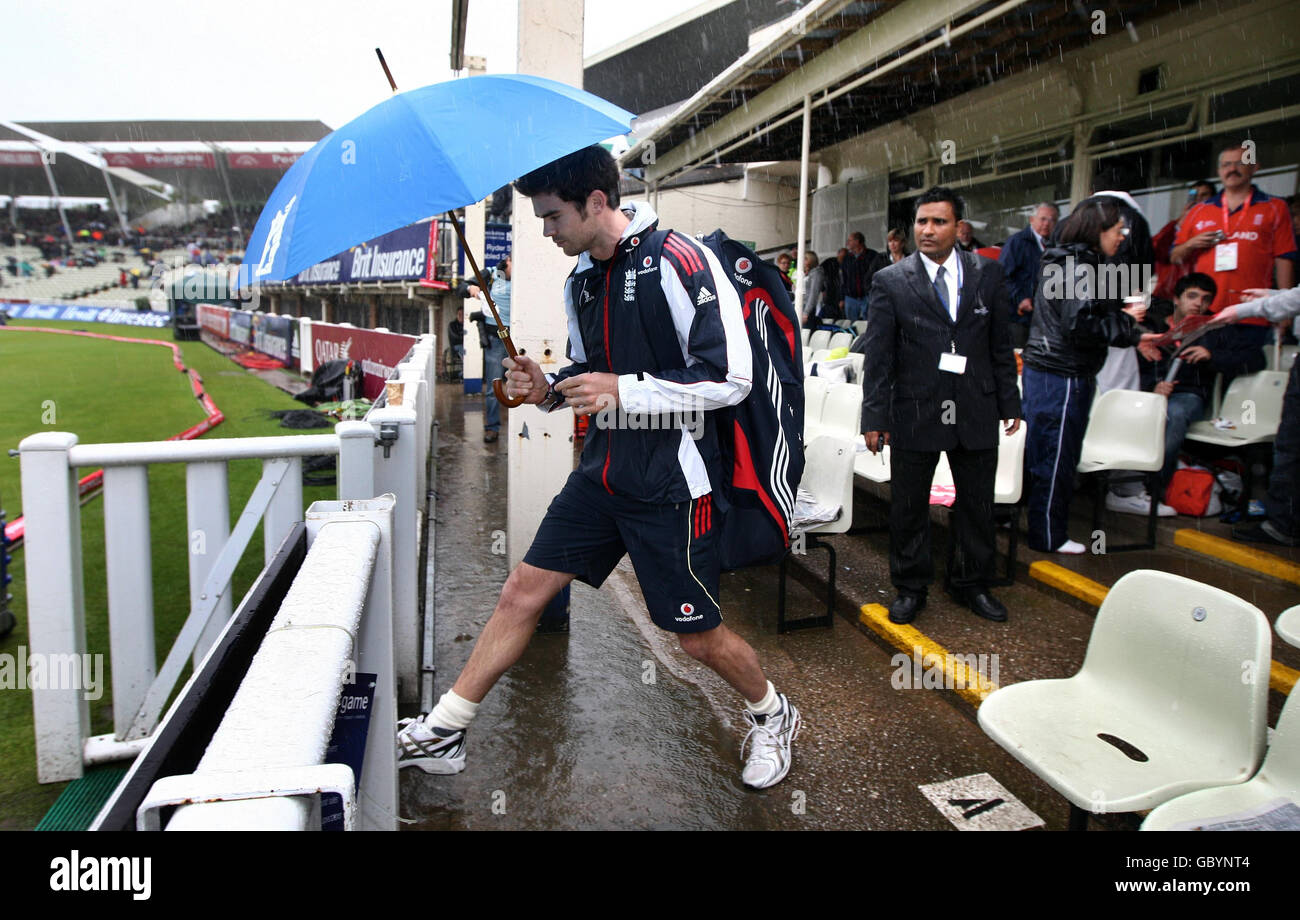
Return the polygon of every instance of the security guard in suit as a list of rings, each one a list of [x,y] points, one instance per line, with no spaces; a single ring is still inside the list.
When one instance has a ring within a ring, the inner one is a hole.
[[[1015,360],[1009,333],[1010,299],[1000,264],[955,248],[964,203],[951,190],[938,186],[926,191],[917,202],[914,229],[917,252],[875,274],[871,290],[872,315],[867,330],[862,424],[868,448],[875,454],[887,443],[891,446],[890,576],[899,594],[889,608],[894,623],[910,623],[925,605],[928,586],[933,580],[928,511],[930,488],[940,452],[947,452],[956,492],[947,587],[953,598],[988,620],[1005,621],[1007,610],[988,590],[994,574],[995,534],[993,507],[999,420],[1005,421],[1008,436],[1019,428],[1021,411]]]

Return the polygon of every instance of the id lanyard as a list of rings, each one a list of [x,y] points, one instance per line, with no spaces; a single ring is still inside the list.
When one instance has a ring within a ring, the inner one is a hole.
[[[964,276],[964,270],[963,261],[958,254],[956,260],[957,264],[956,279],[955,313],[960,316],[960,300],[962,291]],[[956,354],[955,338],[950,341],[950,347],[951,353]]]
[[[1225,235],[1225,242],[1230,239],[1232,231],[1230,224],[1230,214],[1226,199],[1226,193],[1221,193],[1221,204],[1223,215],[1223,231]],[[1240,210],[1243,216],[1246,216],[1253,197],[1253,188],[1243,203]]]

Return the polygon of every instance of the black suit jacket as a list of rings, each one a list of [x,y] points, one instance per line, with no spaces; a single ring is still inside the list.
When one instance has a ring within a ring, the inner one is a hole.
[[[893,445],[906,450],[930,451],[997,448],[999,420],[1021,417],[1015,358],[1009,334],[1010,297],[999,263],[970,253],[959,253],[964,275],[956,323],[940,303],[918,252],[875,273],[871,290],[871,310],[867,329],[862,422],[863,431],[889,431]],[[968,358],[964,374],[959,375],[939,370],[939,356],[955,343],[957,353]]]

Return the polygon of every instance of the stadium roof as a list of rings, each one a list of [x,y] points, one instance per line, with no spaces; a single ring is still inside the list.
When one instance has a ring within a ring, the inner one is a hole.
[[[128,121],[124,122],[0,122],[0,194],[41,196],[51,194],[44,166],[49,164],[61,197],[108,197],[107,175],[112,177],[114,193],[125,203],[129,218],[169,201],[214,199],[258,209],[291,164],[331,130],[320,121]]]

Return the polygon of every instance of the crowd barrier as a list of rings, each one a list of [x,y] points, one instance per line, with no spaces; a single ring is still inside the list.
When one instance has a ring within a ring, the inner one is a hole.
[[[289,317],[253,311],[243,311],[215,305],[200,304],[196,310],[201,335],[206,342],[224,350],[232,345],[250,349],[278,360],[286,366],[310,374],[318,365],[335,360],[355,360],[364,372],[364,397],[375,400],[395,370],[418,340],[414,336],[360,328],[347,324],[331,324],[304,317]]]
[[[332,434],[239,439],[80,445],[75,434],[51,431],[29,436],[19,445],[26,530],[29,644],[33,654],[63,657],[46,660],[83,660],[87,656],[77,472],[80,467],[103,466],[110,653],[113,681],[113,732],[90,737],[88,703],[77,687],[33,689],[39,782],[53,782],[79,778],[86,764],[136,757],[150,737],[186,663],[192,657],[197,667],[233,616],[230,577],[258,525],[263,525],[267,562],[296,524],[302,521],[301,456],[330,454],[339,456],[338,500],[347,503],[392,493],[392,652],[398,696],[417,700],[420,687],[418,584],[419,521],[427,495],[436,345],[434,336],[423,336],[396,366],[382,404],[373,408],[364,421],[339,423]],[[203,553],[190,546],[190,613],[160,669],[154,652],[148,466],[155,463],[186,463],[187,533],[203,535]],[[225,467],[231,459],[261,459],[264,473],[232,530]]]

